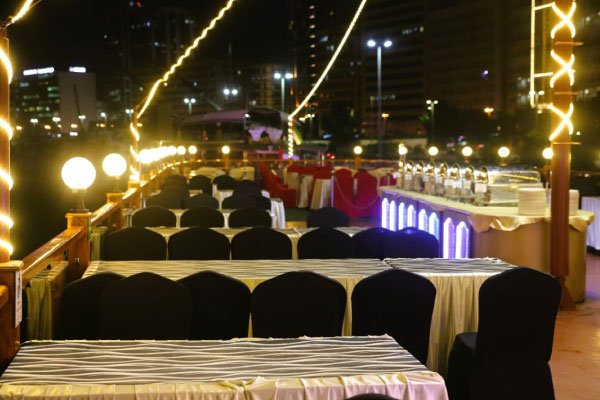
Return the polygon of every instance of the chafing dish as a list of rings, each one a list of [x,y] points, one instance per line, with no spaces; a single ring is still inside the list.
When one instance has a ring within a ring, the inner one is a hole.
[[[466,166],[461,172],[460,201],[467,203],[474,203],[474,188],[475,170],[473,166]]]
[[[441,163],[436,171],[435,180],[435,195],[444,197],[445,193],[445,181],[447,177],[448,172],[448,168],[445,163]]]
[[[538,171],[533,167],[522,166],[514,167],[489,166],[480,168],[476,173],[475,184],[474,188],[475,194],[475,203],[478,205],[516,205],[518,201],[517,193],[519,188],[542,188],[541,177]]]
[[[405,190],[412,190],[412,184],[414,165],[412,161],[408,161],[405,165],[404,171],[403,184],[402,188]]]
[[[460,172],[460,168],[458,164],[454,164],[447,170],[447,177],[445,178],[444,185],[445,197],[452,200],[458,200],[460,197],[461,179]]]
[[[436,195],[436,168],[434,162],[429,162],[425,167],[423,175],[423,180],[424,188],[423,192],[430,195]]]

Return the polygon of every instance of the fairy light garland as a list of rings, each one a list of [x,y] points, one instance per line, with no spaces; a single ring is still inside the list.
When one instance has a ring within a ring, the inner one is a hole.
[[[25,0],[15,15],[8,18],[8,20],[0,24],[0,29],[3,31],[0,39],[5,43],[0,43],[0,63],[6,84],[6,88],[0,88],[0,90],[9,90],[9,86],[12,81],[14,72],[8,52],[8,40],[5,36],[6,30],[8,26],[23,18],[34,4],[34,0]],[[10,241],[10,231],[14,225],[14,222],[10,216],[10,208],[7,203],[4,210],[0,210],[0,225],[2,237],[0,237],[0,248],[4,250],[9,259],[14,251],[14,247]],[[6,160],[10,159],[10,142],[13,136],[13,130],[8,119],[8,110],[6,110],[6,115],[0,115],[0,134],[6,139],[6,143],[7,148],[2,150],[7,152]],[[10,173],[10,168],[9,161],[5,167],[0,166],[0,186],[3,192],[7,194],[9,200],[10,198],[10,192],[14,183]],[[6,96],[8,99],[8,92]]]
[[[576,34],[576,29],[573,22],[573,18],[576,8],[576,3],[574,0],[566,14],[554,1],[551,7],[556,16],[559,20],[552,29],[550,35],[552,39],[556,39],[556,34],[562,30],[567,29],[572,40]],[[559,70],[554,73],[550,80],[550,87],[554,89],[556,84],[559,79],[569,79],[569,87],[573,86],[575,78],[575,71],[573,67],[575,63],[575,57],[572,53],[568,61],[553,50],[552,50],[550,56],[558,64]],[[574,106],[571,100],[568,110],[562,110],[554,105],[554,103],[550,104],[548,108],[552,113],[560,119],[560,122],[551,134],[548,140],[553,141],[558,138],[566,128],[571,136],[574,130],[572,119],[574,111]],[[572,41],[568,43],[560,43],[567,45],[573,45]]]
[[[329,72],[335,63],[339,55],[343,49],[359,18],[368,0],[362,0],[359,5],[357,10],[346,31],[332,57],[319,78],[305,98],[288,117],[289,122],[288,125],[288,154],[291,158],[294,154],[293,127],[294,122],[293,119],[308,103],[317,91],[327,76]]]
[[[206,38],[207,34],[215,27],[217,22],[223,18],[227,11],[231,9],[236,0],[229,0],[226,4],[218,13],[216,17],[212,19],[210,23],[185,51],[184,54],[179,57],[176,63],[174,63],[164,75],[154,83],[137,114],[139,118],[144,114],[154,98],[161,84],[166,84],[172,74],[173,75],[178,67],[182,65],[184,61],[188,58],[192,51],[196,49],[201,41]]]

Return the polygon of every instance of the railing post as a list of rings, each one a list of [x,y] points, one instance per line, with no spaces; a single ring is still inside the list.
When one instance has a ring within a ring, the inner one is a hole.
[[[90,223],[92,214],[88,212],[71,212],[66,214],[68,228],[79,226],[79,227],[83,227],[83,238],[79,241],[72,251],[69,252],[68,256],[69,266],[75,266],[68,270],[68,280],[71,281],[81,277],[89,265],[91,252],[91,246],[90,242],[91,238],[91,227]]]
[[[123,201],[123,193],[107,193],[106,198],[107,196],[107,203],[114,203],[118,204],[117,210],[112,214],[108,223],[109,227],[117,230],[123,228],[124,224]]]
[[[20,261],[10,261],[5,263],[0,264],[0,365],[0,374],[5,369],[16,354],[18,350],[20,341],[20,325],[22,317],[22,277],[23,263]]]
[[[13,247],[10,243],[10,230],[12,226],[12,222],[10,219],[10,192],[12,184],[12,180],[10,177],[10,143],[12,132],[9,121],[10,107],[10,78],[9,74],[10,61],[5,65],[0,72],[0,170],[1,174],[0,178],[0,218],[0,259],[0,263],[9,261]],[[0,53],[4,58],[8,59],[9,49],[9,44],[6,27],[2,26],[0,29]]]
[[[128,183],[128,189],[137,189],[136,193],[132,196],[132,200],[131,202],[132,208],[137,209],[141,208],[141,197],[140,186],[140,182],[138,182],[130,180]]]

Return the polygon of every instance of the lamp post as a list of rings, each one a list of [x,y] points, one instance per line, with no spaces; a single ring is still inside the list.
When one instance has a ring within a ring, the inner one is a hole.
[[[104,158],[102,165],[103,170],[106,174],[108,176],[114,179],[114,192],[116,193],[121,192],[119,185],[119,181],[122,175],[126,172],[127,166],[127,162],[123,156],[117,153],[111,153]]]
[[[373,39],[367,40],[367,46],[370,48],[377,48],[377,102],[378,106],[377,113],[377,121],[378,143],[378,158],[382,160],[383,152],[383,146],[382,141],[383,135],[383,131],[382,124],[383,126],[382,103],[382,47],[387,48],[391,47],[393,43],[388,39],[382,42],[384,43],[379,43]]]
[[[470,158],[473,154],[473,148],[469,146],[465,146],[461,151],[462,154],[465,160],[465,163],[468,163]]]
[[[85,206],[84,199],[85,191],[91,186],[95,179],[96,173],[94,166],[90,161],[82,157],[74,157],[67,161],[62,168],[61,175],[64,183],[72,190],[76,197],[76,207],[71,212],[82,213],[88,212]]]
[[[435,139],[435,106],[439,103],[438,100],[433,100],[429,99],[425,101],[428,106],[428,110],[430,110],[431,114],[431,143],[433,143]]]
[[[223,156],[223,160],[224,168],[227,172],[229,169],[229,157],[231,150],[231,149],[228,145],[224,145],[221,149]]]
[[[293,79],[293,74],[289,72],[283,74],[279,72],[275,72],[274,75],[274,79],[278,80],[280,81],[281,97],[281,111],[285,111],[285,81]]]
[[[354,162],[354,166],[356,170],[359,170],[361,167],[362,162],[361,157],[361,155],[363,151],[362,147],[359,145],[358,145],[353,148],[353,152],[355,156]]]
[[[192,105],[196,103],[196,99],[194,98],[184,98],[183,102],[187,105],[188,109],[188,115],[191,115],[192,113]]]
[[[226,100],[228,101],[230,96],[235,97],[237,97],[239,93],[239,91],[237,88],[233,88],[225,87],[223,90],[223,94]]]

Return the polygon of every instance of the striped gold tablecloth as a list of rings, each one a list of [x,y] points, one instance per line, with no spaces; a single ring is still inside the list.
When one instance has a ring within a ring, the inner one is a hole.
[[[316,338],[214,341],[103,341],[31,342],[25,343],[0,380],[0,398],[71,400],[131,399],[209,399],[214,400],[247,399],[262,400],[273,399],[340,400],[361,393],[383,393],[398,399],[418,399],[447,400],[447,394],[443,379],[438,374],[429,371],[388,336],[372,337]]]

